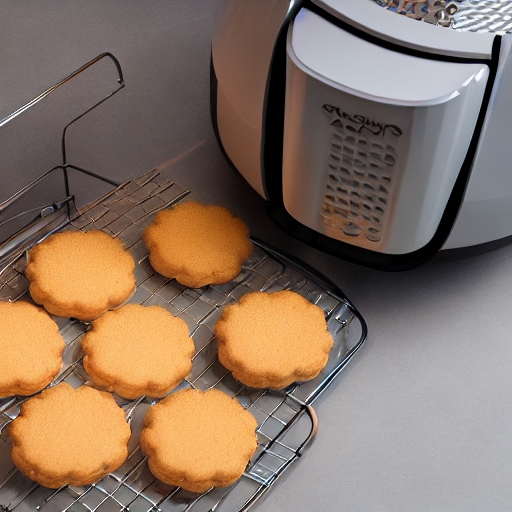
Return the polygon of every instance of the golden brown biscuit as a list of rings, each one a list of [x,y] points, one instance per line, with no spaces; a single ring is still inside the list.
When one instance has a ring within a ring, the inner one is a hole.
[[[116,403],[112,395],[84,385],[76,390],[66,383],[60,383],[27,400],[22,404],[19,416],[10,423],[8,430],[13,446],[12,451],[12,459],[16,467],[28,477],[41,485],[51,488],[57,488],[67,484],[79,486],[88,485],[99,480],[122,465],[128,454],[127,444],[131,433],[124,412]]]
[[[156,477],[167,484],[178,486],[190,491],[200,493],[214,486],[222,487],[231,484],[242,475],[257,446],[255,430],[257,426],[255,418],[239,404],[237,400],[216,389],[211,389],[203,393],[198,390],[187,389],[170,395],[149,409],[145,417],[140,441],[142,450],[149,456],[149,468]]]
[[[35,302],[44,306],[46,310],[57,316],[72,317],[85,321],[95,318],[106,311],[120,305],[131,295],[135,288],[134,268],[135,264],[131,255],[124,247],[121,241],[100,230],[94,230],[86,233],[78,231],[67,231],[52,235],[31,249],[25,274],[30,281],[30,293]]]
[[[323,310],[295,292],[289,291],[281,291],[273,293],[257,292],[249,293],[241,297],[239,303],[225,307],[214,328],[218,344],[218,360],[230,371],[237,380],[250,387],[281,389],[296,381],[309,380],[317,376],[327,363],[329,352],[333,345],[333,340],[328,330]]]
[[[145,395],[152,397],[162,397],[176,387],[190,371],[192,367],[191,359],[195,351],[194,343],[190,337],[188,326],[182,319],[175,317],[162,307],[128,304],[117,310],[108,312],[92,323],[92,328],[85,335],[82,342],[82,348],[85,355],[83,361],[84,367],[94,384],[128,399],[133,399]]]
[[[189,201],[158,212],[152,224],[146,228],[143,238],[150,252],[149,258],[154,269],[165,277],[174,278],[180,283],[191,288],[198,288],[210,284],[221,284],[229,281],[238,275],[244,262],[252,252],[253,246],[248,237],[249,230],[246,224],[223,206],[201,204],[195,201]]]
[[[65,347],[65,343],[55,322],[43,309],[24,301],[12,302],[0,302],[0,398],[13,395],[19,395],[28,396],[44,388],[56,377],[62,366],[62,354]]]

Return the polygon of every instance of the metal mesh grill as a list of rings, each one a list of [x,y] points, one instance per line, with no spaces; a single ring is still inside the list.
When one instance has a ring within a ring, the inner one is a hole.
[[[128,459],[119,469],[94,485],[79,488],[67,486],[57,490],[51,490],[37,485],[14,468],[10,459],[10,447],[5,427],[17,416],[23,397],[0,398],[0,510],[23,512],[34,511],[113,512],[166,511],[247,510],[297,458],[314,435],[316,428],[316,418],[310,404],[335,377],[361,345],[365,336],[364,324],[350,303],[317,276],[267,247],[258,244],[237,278],[227,284],[196,289],[189,289],[154,272],[148,261],[148,252],[141,238],[143,230],[151,221],[155,212],[181,200],[190,194],[165,175],[155,171],[126,184],[85,210],[63,229],[80,230],[102,229],[120,238],[131,252],[136,262],[137,291],[129,301],[146,305],[157,304],[185,320],[189,328],[196,347],[192,371],[180,387],[192,387],[204,390],[215,387],[236,398],[258,421],[258,448],[243,477],[230,487],[212,490],[199,495],[166,485],[154,478],[148,469],[146,457],[140,450],[138,441],[145,412],[156,401],[145,397],[132,401],[116,397],[118,404],[124,408],[132,429]],[[300,385],[296,384],[281,392],[246,388],[235,380],[217,359],[213,327],[223,305],[234,302],[244,293],[257,290],[277,291],[282,289],[292,289],[324,309],[335,342],[327,367],[316,379]],[[76,387],[89,382],[82,365],[81,339],[88,325],[73,319],[54,317],[66,342],[63,370],[55,382],[65,381]],[[28,282],[24,275],[26,259],[24,255],[0,274],[0,300],[31,300],[28,291]]]
[[[448,27],[462,31],[489,32],[501,34],[512,32],[512,2],[508,0],[457,0],[453,1],[431,0],[372,0],[380,5],[392,11],[414,19],[421,20],[437,25]]]

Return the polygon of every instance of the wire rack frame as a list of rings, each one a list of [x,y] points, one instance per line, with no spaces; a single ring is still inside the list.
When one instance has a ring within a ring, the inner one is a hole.
[[[214,387],[237,399],[257,419],[258,448],[241,479],[227,488],[214,488],[200,495],[161,483],[151,474],[138,442],[144,414],[157,400],[144,397],[131,401],[115,396],[117,402],[125,411],[132,430],[128,458],[120,468],[94,485],[79,488],[68,486],[53,490],[39,486],[27,478],[12,465],[6,426],[16,417],[25,398],[15,397],[0,399],[0,511],[27,511],[112,512],[126,511],[135,512],[186,512],[248,510],[269,490],[283,472],[298,459],[315,435],[319,423],[311,405],[335,378],[361,346],[366,338],[366,326],[364,320],[340,290],[312,269],[256,240],[255,249],[236,278],[227,284],[194,289],[189,289],[156,273],[149,263],[147,250],[141,238],[144,229],[157,211],[190,197],[190,192],[172,181],[166,173],[153,171],[137,179],[126,183],[76,214],[63,229],[88,231],[92,229],[101,229],[121,239],[136,261],[137,290],[129,301],[145,305],[158,304],[187,323],[196,347],[192,371],[180,386],[206,390]],[[290,288],[324,309],[335,342],[327,366],[317,378],[307,383],[295,384],[280,392],[247,388],[238,382],[218,361],[213,327],[224,305],[235,302],[245,293],[258,290],[275,291]],[[54,317],[66,342],[62,371],[51,385],[65,381],[76,387],[90,383],[82,365],[81,338],[88,328],[87,324],[73,319]],[[0,300],[31,300],[25,275],[26,258],[24,254],[0,273]]]

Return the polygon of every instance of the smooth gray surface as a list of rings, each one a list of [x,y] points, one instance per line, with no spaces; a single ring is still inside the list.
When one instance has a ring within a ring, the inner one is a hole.
[[[450,262],[435,260],[416,270],[395,274],[373,271],[329,257],[288,238],[266,217],[263,201],[228,167],[215,143],[209,119],[208,104],[209,43],[217,3],[212,0],[112,0],[106,3],[98,0],[29,0],[3,3],[0,26],[0,117],[102,51],[112,51],[121,61],[128,86],[72,134],[72,161],[120,180],[141,174],[156,165],[173,166],[177,182],[192,189],[197,198],[226,205],[245,218],[255,235],[300,257],[336,282],[360,310],[369,325],[369,338],[359,353],[316,405],[320,429],[314,443],[255,510],[288,512],[323,511],[504,511],[512,509],[512,398],[512,246],[474,258]],[[20,177],[6,169],[0,166],[0,195]]]

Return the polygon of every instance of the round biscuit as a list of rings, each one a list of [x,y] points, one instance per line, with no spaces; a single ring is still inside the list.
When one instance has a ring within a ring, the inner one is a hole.
[[[234,378],[251,387],[281,389],[297,381],[307,381],[317,376],[327,363],[329,354],[334,341],[328,330],[323,310],[296,292],[285,290],[273,293],[261,292],[252,292],[242,296],[238,303],[225,307],[214,327],[215,335],[218,342],[218,356],[221,363],[232,372]]]
[[[253,415],[244,409],[237,400],[216,389],[211,389],[205,392],[193,389],[187,389],[170,395],[149,409],[145,416],[140,440],[142,451],[149,456],[149,467],[152,473],[163,482],[197,493],[203,492],[214,486],[221,487],[229,485],[240,478],[257,447],[256,429],[257,423]]]
[[[154,398],[163,397],[178,385],[192,369],[192,357],[195,352],[194,344],[189,334],[188,326],[181,318],[175,317],[165,309],[159,306],[144,306],[137,304],[128,304],[116,310],[108,312],[92,322],[91,327],[82,340],[82,349],[84,353],[83,366],[94,384],[128,399],[134,399],[144,395]]]
[[[65,342],[59,332],[58,326],[45,310],[24,301],[15,302],[0,302],[0,398],[13,395],[27,396],[36,393],[48,385],[56,377],[62,366],[62,356],[65,346]]]
[[[206,285],[226,283],[238,275],[243,264],[253,250],[253,245],[249,238],[249,229],[243,221],[223,206],[202,204],[196,201],[191,200],[161,211],[157,213],[152,224],[146,228],[143,238],[149,250],[150,263],[157,272],[166,277],[175,278],[179,283],[192,288],[199,288]]]
[[[67,231],[54,234],[32,248],[29,252],[28,261],[25,273],[30,282],[29,291],[34,301],[44,306],[47,311],[58,316],[73,317],[83,321],[92,320],[108,310],[117,307],[127,300],[135,289],[134,261],[129,251],[125,249],[121,241],[100,230],[92,230],[88,232],[74,231]]]
[[[128,454],[127,444],[131,434],[124,412],[116,403],[112,395],[87,386],[82,386],[76,389],[63,382],[32,397],[22,404],[19,416],[9,424],[8,431],[12,444],[12,460],[16,467],[28,477],[43,486],[51,488],[58,488],[64,485],[84,486],[96,482],[122,465]]]

